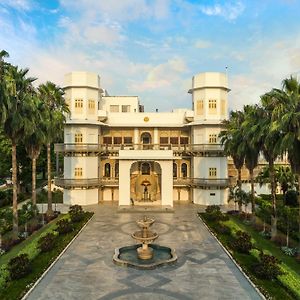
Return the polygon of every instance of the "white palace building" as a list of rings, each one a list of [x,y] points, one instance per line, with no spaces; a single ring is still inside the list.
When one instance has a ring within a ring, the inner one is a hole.
[[[208,72],[195,75],[192,81],[192,88],[188,91],[191,95],[192,109],[175,109],[171,112],[144,112],[137,96],[111,96],[100,86],[100,78],[97,74],[86,72],[73,72],[65,75],[65,98],[71,112],[67,118],[64,131],[64,143],[54,145],[57,155],[63,156],[64,163],[63,176],[55,179],[56,184],[64,188],[64,203],[85,205],[96,204],[105,201],[116,201],[120,207],[134,205],[172,207],[175,201],[187,201],[202,205],[217,204],[227,204],[228,194],[228,180],[227,159],[219,142],[218,135],[222,129],[221,121],[228,117],[227,101],[228,87],[227,76],[223,73]]]

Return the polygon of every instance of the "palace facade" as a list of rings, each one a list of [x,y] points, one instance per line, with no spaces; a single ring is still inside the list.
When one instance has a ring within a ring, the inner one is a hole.
[[[70,110],[64,129],[64,143],[55,145],[56,154],[62,156],[64,161],[63,176],[56,178],[54,183],[64,188],[64,203],[85,205],[94,204],[104,201],[117,201],[120,206],[139,205],[154,205],[172,207],[175,201],[188,201],[203,205],[218,204],[227,204],[228,196],[228,180],[227,159],[222,150],[218,136],[222,128],[221,121],[228,117],[228,102],[227,98],[229,90],[226,74],[209,72],[195,75],[192,80],[192,88],[188,91],[191,95],[192,109],[175,109],[171,112],[145,112],[137,96],[111,96],[100,86],[100,78],[97,74],[85,72],[73,72],[65,75],[65,98]]]

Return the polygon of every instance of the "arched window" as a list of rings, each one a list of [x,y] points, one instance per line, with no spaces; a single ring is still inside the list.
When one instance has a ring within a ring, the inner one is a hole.
[[[115,178],[118,178],[119,176],[119,163],[115,163]]]
[[[104,177],[111,177],[111,167],[109,163],[107,163],[105,164],[104,173]]]
[[[149,163],[142,163],[141,167],[142,175],[150,175],[150,170],[151,168]]]
[[[151,144],[151,134],[148,132],[144,132],[143,134],[142,132],[141,139],[142,144]]]
[[[173,178],[177,178],[177,164],[175,163],[173,163]]]
[[[187,164],[185,163],[184,162],[181,166],[181,174],[183,178],[186,178],[187,176]]]

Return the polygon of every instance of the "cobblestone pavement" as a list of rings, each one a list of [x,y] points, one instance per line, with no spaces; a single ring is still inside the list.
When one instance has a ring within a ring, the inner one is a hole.
[[[197,216],[197,212],[201,207],[192,204],[176,205],[174,213],[147,213],[157,220],[152,227],[160,236],[155,243],[175,248],[179,259],[175,265],[162,267],[154,270],[138,270],[114,265],[112,258],[115,248],[135,243],[129,234],[138,229],[134,221],[144,214],[138,213],[118,213],[116,205],[104,204],[88,208],[95,211],[94,217],[64,254],[28,297],[28,299],[61,299],[100,299],[104,300],[113,299],[228,299],[261,299],[255,290],[244,277],[216,241],[210,234]]]

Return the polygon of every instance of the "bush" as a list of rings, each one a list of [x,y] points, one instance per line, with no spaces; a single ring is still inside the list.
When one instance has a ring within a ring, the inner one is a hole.
[[[271,232],[267,230],[259,232],[260,235],[266,239],[270,239],[271,237]]]
[[[7,268],[9,272],[10,278],[11,280],[18,279],[19,279],[27,275],[31,270],[31,266],[28,254],[21,254],[11,259],[8,263]]]
[[[69,212],[70,216],[72,222],[81,222],[79,221],[83,220],[84,216],[84,212],[81,206],[79,205],[72,205],[74,206],[70,206]]]
[[[221,212],[220,207],[217,205],[209,205],[205,210],[206,214],[205,214],[207,219],[211,221],[225,221],[229,219],[229,217]]]
[[[278,246],[281,247],[286,245],[286,238],[285,236],[281,234],[280,236],[279,234],[277,235],[273,238],[272,237],[272,241]]]
[[[298,206],[297,199],[297,191],[291,190],[289,190],[285,195],[285,205],[293,207],[297,207]]]
[[[238,231],[236,234],[236,236],[235,240],[232,244],[233,249],[234,249],[239,252],[242,253],[248,254],[251,249],[252,249],[253,245],[251,241],[251,236],[247,233],[242,231]]]
[[[11,206],[12,204],[12,190],[10,189],[8,190],[0,191],[0,208],[6,206]]]
[[[291,256],[295,256],[297,253],[297,248],[291,248],[284,246],[282,247],[281,248],[281,249],[286,255]]]
[[[226,235],[230,235],[231,233],[231,228],[223,224],[217,224],[217,227],[216,225],[215,229],[218,233]]]
[[[23,240],[21,239],[14,239],[10,237],[11,238],[4,238],[2,241],[2,246],[1,248],[7,252],[8,251],[14,246],[18,244]]]
[[[72,223],[67,219],[62,219],[57,222],[57,226],[55,230],[60,234],[63,234],[71,232],[73,229]]]
[[[254,266],[254,271],[257,276],[262,279],[273,279],[277,277],[279,275],[283,274],[278,265],[280,263],[278,259],[272,255],[264,254],[262,251],[259,256],[260,260],[260,262]]]
[[[220,212],[220,206],[216,205],[209,205],[205,210],[205,212],[209,214],[211,213]]]
[[[50,232],[43,236],[38,240],[38,247],[41,251],[42,252],[47,252],[53,249],[55,245],[55,241],[56,237],[54,234],[55,233]]]

